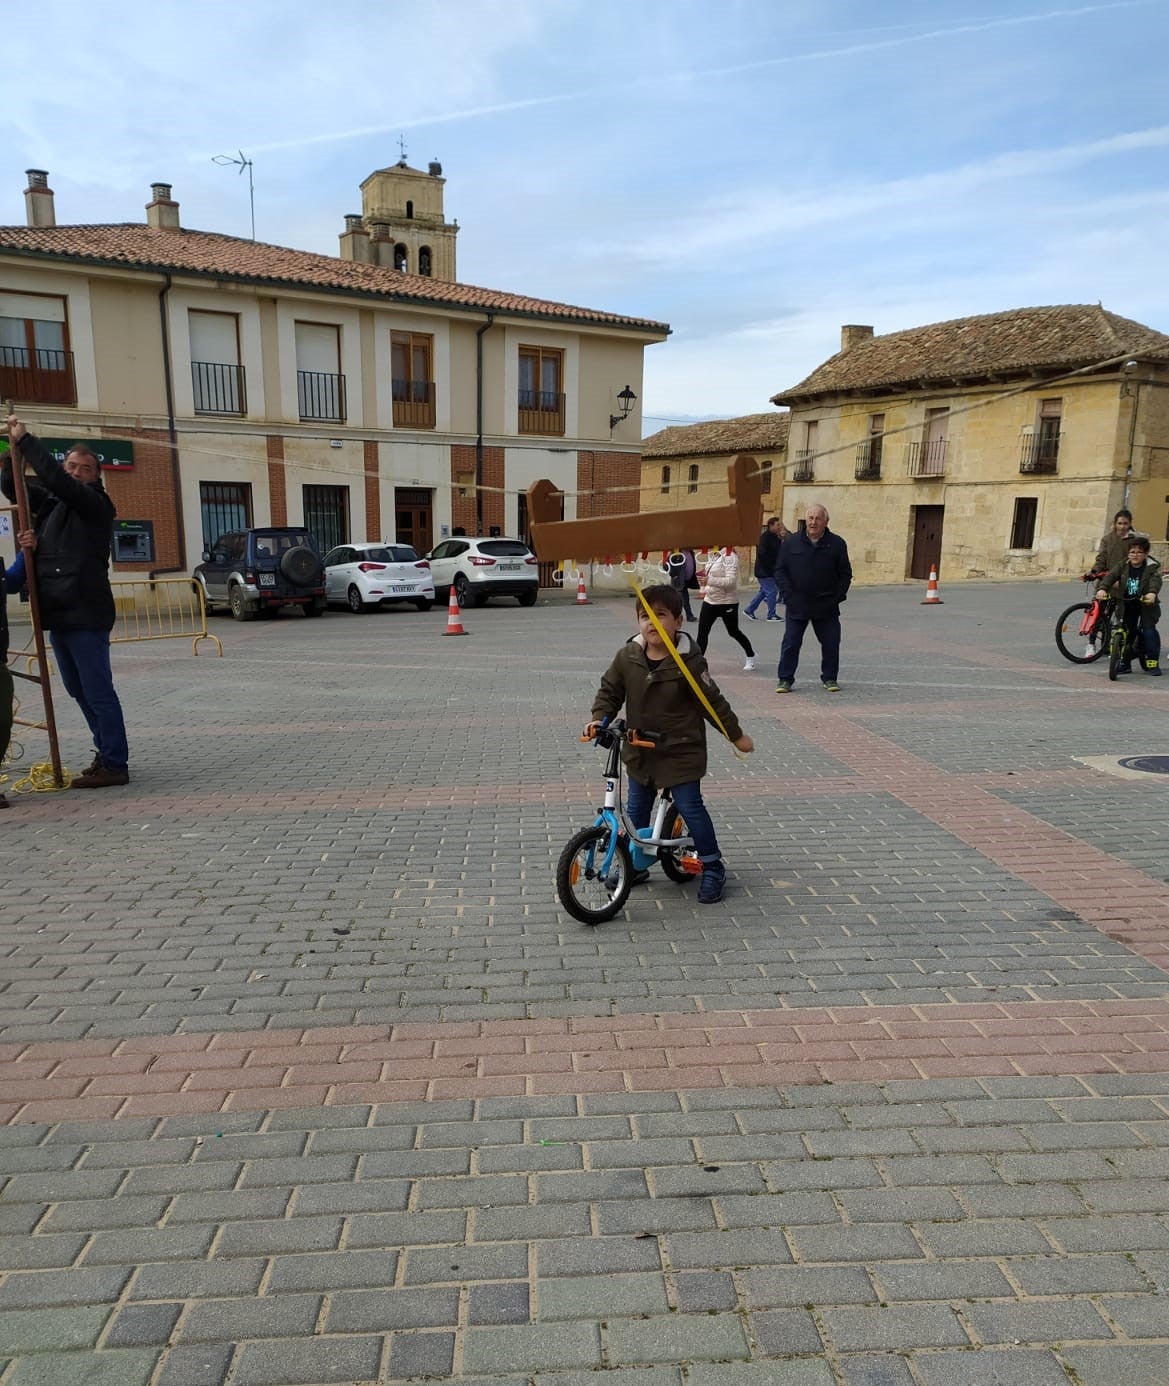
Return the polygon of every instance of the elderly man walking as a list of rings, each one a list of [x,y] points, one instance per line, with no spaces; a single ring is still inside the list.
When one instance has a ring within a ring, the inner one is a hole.
[[[810,622],[821,648],[821,682],[826,691],[838,692],[840,633],[839,606],[846,598],[853,577],[846,542],[828,529],[829,512],[823,505],[814,504],[806,511],[804,532],[791,534],[781,545],[776,573],[777,585],[787,593],[786,626],[779,659],[777,693],[789,693],[793,687],[805,630]]]

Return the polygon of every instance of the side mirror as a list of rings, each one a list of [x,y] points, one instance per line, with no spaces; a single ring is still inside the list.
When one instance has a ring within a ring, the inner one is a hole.
[[[202,552],[202,561],[207,562],[211,561],[211,551],[208,549],[204,549]]]

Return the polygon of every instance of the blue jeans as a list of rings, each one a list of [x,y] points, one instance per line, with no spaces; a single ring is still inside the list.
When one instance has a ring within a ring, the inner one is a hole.
[[[769,617],[774,617],[776,613],[776,604],[779,596],[776,581],[771,577],[758,577],[759,591],[745,609],[747,615],[752,615],[761,603],[766,599]]]
[[[701,795],[700,780],[671,786],[674,801],[685,822],[699,859],[704,862],[719,861],[721,857],[713,824]],[[627,775],[625,803],[628,816],[636,828],[646,827],[650,824],[657,790]]]
[[[95,749],[106,766],[117,771],[126,770],[128,763],[128,745],[122,709],[113,684],[110,656],[110,639],[108,631],[92,629],[50,631],[50,641],[64,687],[79,706],[91,731]]]
[[[789,606],[777,674],[779,681],[793,682],[798,665],[800,652],[806,629],[810,622],[821,647],[821,671],[820,676],[822,681],[834,681],[838,678],[841,631],[839,615],[818,618],[792,617]]]

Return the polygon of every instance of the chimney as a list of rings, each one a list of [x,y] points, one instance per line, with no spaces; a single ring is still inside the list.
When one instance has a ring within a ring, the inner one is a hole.
[[[369,233],[365,228],[362,214],[345,214],[345,230],[340,236],[340,257],[345,260],[368,262],[372,259]]]
[[[840,350],[843,354],[859,343],[873,339],[874,333],[873,326],[863,325],[843,325],[841,329],[841,345]]]
[[[24,193],[26,208],[26,222],[29,227],[54,227],[56,223],[55,218],[54,195],[47,182],[48,174],[45,170],[27,169],[26,173],[28,180],[28,185]]]
[[[168,183],[151,183],[152,201],[146,206],[147,222],[153,228],[167,230],[180,230],[179,204],[171,198],[172,187]]]
[[[370,246],[370,262],[393,269],[394,244],[388,223],[383,221],[373,221],[372,225],[372,242]]]

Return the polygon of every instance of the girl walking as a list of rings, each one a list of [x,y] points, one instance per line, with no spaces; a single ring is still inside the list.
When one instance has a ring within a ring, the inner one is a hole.
[[[734,548],[725,548],[710,560],[706,574],[706,594],[698,617],[697,645],[705,656],[711,629],[717,620],[722,620],[729,634],[744,650],[747,659],[743,667],[747,671],[756,669],[755,654],[752,644],[739,627],[739,560]]]

